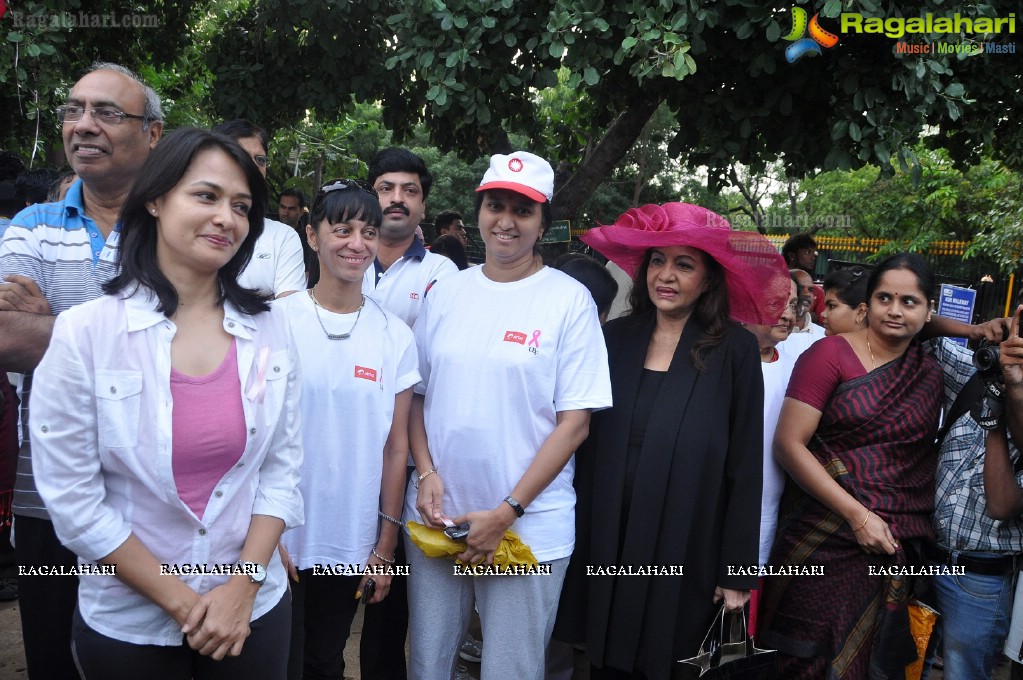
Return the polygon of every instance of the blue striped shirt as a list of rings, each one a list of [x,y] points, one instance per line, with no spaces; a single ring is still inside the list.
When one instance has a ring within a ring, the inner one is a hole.
[[[0,277],[13,274],[25,276],[35,281],[48,301],[52,314],[56,315],[72,307],[97,298],[103,294],[101,286],[117,273],[117,248],[119,234],[115,228],[105,240],[95,222],[84,213],[82,180],[76,180],[69,189],[63,201],[33,205],[19,212],[12,220],[0,239]],[[46,519],[50,518],[37,492],[32,474],[30,447],[25,440],[20,449],[13,507],[17,514]],[[22,387],[22,434],[26,440],[31,377],[27,375]]]

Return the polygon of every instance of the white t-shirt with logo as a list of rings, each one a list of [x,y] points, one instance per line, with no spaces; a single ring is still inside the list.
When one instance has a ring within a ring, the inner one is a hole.
[[[301,420],[302,442],[305,453],[299,486],[308,509],[305,524],[286,532],[281,539],[299,569],[309,569],[315,564],[364,564],[377,540],[379,500],[383,461],[383,449],[392,421],[395,395],[419,382],[416,352],[411,330],[399,318],[368,298],[350,338],[330,341],[322,330],[309,295],[301,292],[273,302],[286,311],[302,369]],[[319,308],[319,318],[331,334],[349,333],[358,313],[336,314]]]
[[[425,394],[425,421],[433,461],[444,484],[443,512],[453,518],[470,511],[495,509],[512,491],[555,426],[558,411],[610,408],[611,391],[607,354],[593,300],[585,288],[569,276],[547,267],[523,280],[501,284],[488,279],[479,266],[445,277],[433,287],[414,328],[423,378],[416,391]],[[512,527],[541,562],[566,557],[573,553],[575,493],[572,484],[575,466],[574,457],[554,480],[529,506]],[[404,518],[417,518],[415,489],[409,484]]]
[[[238,277],[239,283],[245,287],[259,290],[264,293],[275,297],[287,291],[301,291],[306,289],[305,267],[301,241],[296,231],[287,225],[267,218],[264,221],[264,231],[256,242],[250,261]]]
[[[377,300],[387,309],[399,316],[409,327],[413,327],[421,310],[423,303],[436,281],[458,271],[456,265],[447,257],[426,251],[419,241],[417,244],[422,257],[406,254],[378,276],[373,266],[369,268],[364,276],[363,293]]]

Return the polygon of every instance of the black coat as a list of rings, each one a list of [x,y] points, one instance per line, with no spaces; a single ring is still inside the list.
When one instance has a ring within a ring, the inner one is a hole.
[[[577,453],[577,542],[562,595],[555,638],[585,643],[592,664],[645,673],[650,680],[668,679],[673,661],[695,655],[719,605],[712,603],[715,586],[746,590],[756,585],[756,575],[728,575],[728,566],[749,568],[757,564],[762,484],[763,381],[757,344],[750,332],[731,324],[718,346],[705,356],[703,373],[696,372],[690,357],[691,348],[704,332],[694,319],[689,319],[654,403],[635,474],[631,508],[624,536],[620,536],[626,449],[643,366],[654,327],[653,315],[644,318],[623,317],[604,326],[615,406],[592,415],[589,437]],[[683,565],[684,576],[586,576],[586,568],[614,565]]]

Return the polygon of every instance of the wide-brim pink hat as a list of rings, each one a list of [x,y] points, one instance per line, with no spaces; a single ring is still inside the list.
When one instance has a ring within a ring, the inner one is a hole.
[[[688,246],[705,252],[723,268],[728,291],[732,319],[742,323],[770,325],[776,323],[789,299],[790,279],[785,261],[776,248],[767,238],[756,232],[733,231],[727,220],[710,210],[686,203],[668,203],[661,205],[646,205],[625,211],[614,224],[592,228],[579,238],[634,277],[648,250],[657,247]]]

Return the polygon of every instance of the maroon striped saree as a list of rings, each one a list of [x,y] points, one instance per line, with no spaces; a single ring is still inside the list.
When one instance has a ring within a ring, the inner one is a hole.
[[[936,457],[933,445],[942,395],[941,369],[915,342],[901,358],[858,378],[839,385],[825,407],[817,430],[808,447],[832,477],[847,491],[887,523],[901,546],[895,556],[867,554],[860,548],[849,525],[789,479],[781,504],[778,531],[771,557],[771,565],[794,567],[824,566],[824,575],[800,575],[811,570],[792,569],[797,574],[767,577],[762,602],[763,627],[760,642],[782,653],[782,677],[817,679],[885,677],[876,667],[886,664],[897,671],[904,662],[897,652],[888,661],[874,651],[875,634],[904,612],[909,588],[905,578],[876,574],[897,565],[922,564],[912,550],[931,537],[930,517],[933,510]]]

